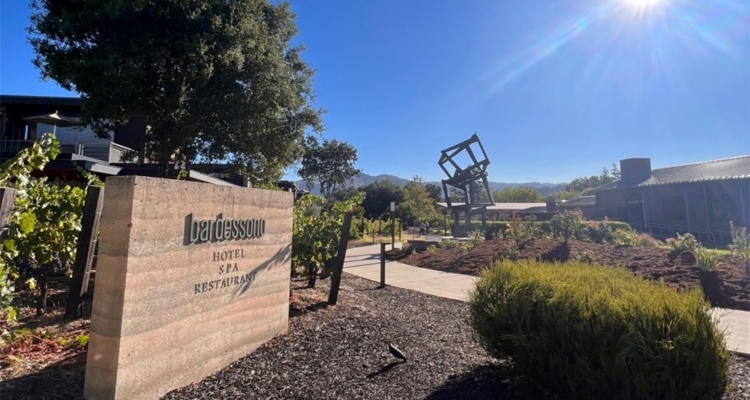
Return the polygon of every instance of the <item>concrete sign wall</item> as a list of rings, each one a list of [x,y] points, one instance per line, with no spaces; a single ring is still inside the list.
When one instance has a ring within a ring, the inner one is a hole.
[[[201,183],[141,177],[115,177],[107,179],[102,217],[84,395],[88,399],[154,399],[173,389],[198,381],[251,352],[264,342],[286,331],[288,324],[293,194],[285,192],[210,185]]]

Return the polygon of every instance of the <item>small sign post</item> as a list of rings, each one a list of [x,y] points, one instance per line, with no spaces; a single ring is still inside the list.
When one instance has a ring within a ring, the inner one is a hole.
[[[396,249],[395,248],[395,202],[392,201],[390,204],[391,215],[392,223],[391,236],[392,234],[392,250]]]

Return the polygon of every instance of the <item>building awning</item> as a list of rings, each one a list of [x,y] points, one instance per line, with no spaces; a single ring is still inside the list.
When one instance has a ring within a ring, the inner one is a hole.
[[[225,186],[240,186],[231,182],[202,173],[192,169],[175,169],[173,164],[170,169],[160,170],[161,167],[157,164],[138,164],[118,163],[117,166],[123,168],[118,176],[139,176],[156,177],[176,179],[182,171],[186,171],[185,180],[190,181],[207,183]]]
[[[546,203],[494,203],[496,204],[487,206],[487,211],[516,211],[523,210],[534,207],[546,207]],[[453,202],[452,205],[456,208],[464,208],[466,204],[457,202]],[[441,208],[446,209],[448,208],[447,203],[443,202],[437,202],[436,205]]]
[[[112,165],[104,161],[93,158],[71,153],[62,153],[54,160],[47,163],[43,169],[53,171],[76,171],[80,168],[92,173],[103,175],[117,176],[123,168]]]
[[[230,182],[201,173],[194,170],[187,170],[188,172],[187,180],[189,180],[225,186],[238,186]]]

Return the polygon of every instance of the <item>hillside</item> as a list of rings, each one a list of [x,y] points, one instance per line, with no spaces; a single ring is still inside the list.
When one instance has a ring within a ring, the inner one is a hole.
[[[493,190],[500,190],[507,187],[512,187],[527,186],[535,189],[544,196],[557,192],[564,191],[567,183],[547,183],[535,182],[517,183],[495,182],[489,182],[490,186]],[[377,181],[383,180],[387,180],[404,187],[410,180],[392,175],[384,174],[374,176],[364,173],[359,173],[353,180],[349,186],[356,187],[365,186]],[[301,188],[305,188],[306,184],[301,180],[294,182]],[[319,187],[316,185],[311,193],[319,194]],[[426,182],[440,185],[440,182]]]

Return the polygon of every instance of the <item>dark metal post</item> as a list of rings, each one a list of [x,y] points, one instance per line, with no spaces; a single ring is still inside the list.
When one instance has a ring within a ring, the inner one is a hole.
[[[344,265],[347,247],[349,239],[352,219],[352,213],[350,212],[345,214],[342,229],[341,237],[336,257],[334,261],[333,272],[331,283],[331,290],[329,294],[328,304],[332,305],[336,304]]]
[[[89,186],[87,192],[82,215],[82,227],[78,237],[76,254],[73,266],[73,275],[69,292],[65,315],[65,319],[73,319],[80,316],[80,304],[83,296],[87,293],[99,225],[103,204],[104,192],[104,188],[99,186]]]
[[[387,244],[381,242],[380,245],[380,288],[384,288],[386,286],[385,279],[385,249]]]

